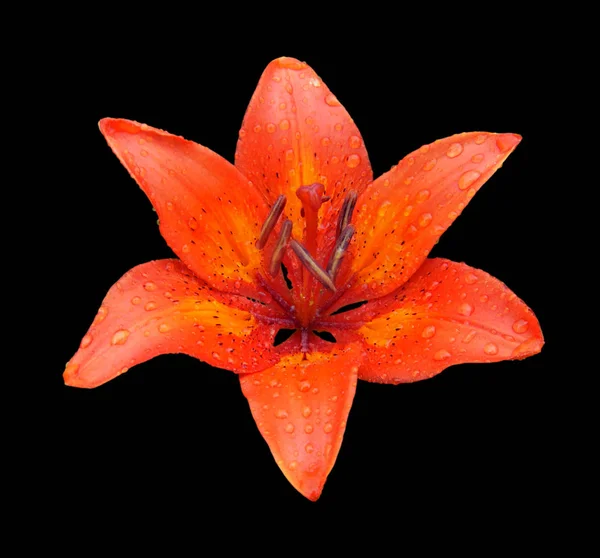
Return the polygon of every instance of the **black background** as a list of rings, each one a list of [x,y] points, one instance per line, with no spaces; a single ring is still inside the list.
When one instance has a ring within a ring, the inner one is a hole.
[[[46,333],[50,342],[34,383],[47,408],[38,444],[32,444],[36,462],[45,464],[36,473],[40,494],[48,492],[70,510],[69,528],[93,531],[95,522],[117,524],[141,515],[149,521],[194,520],[197,514],[219,510],[235,521],[265,512],[270,517],[300,511],[312,520],[349,513],[358,517],[392,509],[402,521],[424,522],[461,512],[472,521],[497,515],[504,530],[528,530],[529,518],[553,507],[557,492],[548,490],[545,471],[554,458],[553,438],[556,419],[546,393],[554,351],[552,287],[547,278],[552,263],[550,238],[553,226],[545,205],[548,183],[539,176],[549,161],[543,149],[549,126],[540,105],[540,84],[549,69],[530,65],[532,53],[490,37],[472,37],[468,43],[433,44],[426,40],[380,45],[347,40],[307,50],[305,40],[251,48],[250,42],[198,44],[112,29],[110,38],[89,39],[84,30],[54,58],[53,128],[59,132],[56,148],[60,156],[51,162],[54,184],[43,199],[54,223],[46,232],[53,249],[51,267],[58,273],[47,280],[53,291],[55,321]],[[135,264],[173,256],[159,232],[150,203],[110,151],[97,128],[98,119],[108,116],[137,120],[196,141],[233,161],[237,135],[248,101],[266,64],[283,54],[308,61],[344,105],[362,132],[376,177],[422,144],[463,131],[516,132],[524,140],[445,234],[431,255],[465,262],[502,280],[537,313],[547,340],[541,354],[523,361],[451,367],[430,381],[394,387],[360,382],[339,456],[318,503],[311,503],[296,492],[281,474],[254,423],[235,375],[181,355],[161,356],[95,390],[63,387],[61,374],[113,283]]]

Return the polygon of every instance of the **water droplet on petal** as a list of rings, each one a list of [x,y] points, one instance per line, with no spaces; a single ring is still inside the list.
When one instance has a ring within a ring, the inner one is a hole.
[[[173,209],[173,203],[169,201],[167,203],[166,201],[166,206],[169,211],[172,211]]]
[[[469,316],[473,313],[473,308],[470,304],[465,302],[461,304],[458,308],[458,313],[464,316]]]
[[[321,145],[324,147],[330,146],[331,142],[330,138],[325,136],[321,140]]]
[[[488,355],[496,355],[498,352],[498,346],[493,343],[489,343],[484,346],[484,353]]]
[[[168,331],[169,331],[170,328],[168,324],[164,323],[162,324],[160,324],[158,328],[159,332],[164,333]]]
[[[108,312],[108,311],[107,307],[103,306],[101,306],[98,311],[97,314],[94,319],[92,325],[95,325],[101,322],[105,319]]]
[[[295,428],[293,424],[292,423],[288,423],[285,428],[285,431],[288,433],[293,433]]]
[[[144,308],[146,311],[150,311],[155,310],[157,306],[155,302],[151,301],[144,306]]]
[[[288,130],[290,126],[290,124],[289,120],[285,119],[280,122],[279,126],[281,130]]]
[[[419,217],[418,221],[419,225],[423,228],[427,227],[431,222],[433,217],[432,218],[432,214],[428,213],[424,213]]]
[[[134,305],[136,305],[140,304],[142,299],[138,296],[136,296],[131,299],[131,303]]]
[[[437,162],[437,160],[438,159],[434,158],[425,163],[426,164],[422,167],[424,171],[428,171],[432,170],[435,166]]]
[[[188,244],[184,244],[182,247],[182,252],[187,253],[191,252],[190,251],[190,246]]]
[[[341,105],[336,96],[331,93],[329,93],[325,98],[325,103],[328,105],[333,107]]]
[[[487,138],[487,135],[485,134],[479,134],[475,139],[475,144],[477,144],[479,145],[485,142]]]
[[[86,334],[81,341],[80,346],[81,349],[87,348],[91,343],[93,339],[91,335],[90,334]]]
[[[309,443],[308,442],[305,446],[305,450],[307,453],[311,453],[314,451],[314,447],[313,444]]]
[[[352,155],[349,155],[346,161],[346,165],[350,168],[354,168],[358,166],[360,164],[361,160],[359,155],[355,154],[350,154]]]
[[[197,229],[198,223],[195,217],[190,217],[189,221],[188,219],[188,224],[189,228],[193,230]]]
[[[305,418],[307,418],[311,415],[312,411],[312,410],[310,406],[305,406],[303,409],[302,413]]]
[[[452,356],[450,352],[444,349],[442,349],[437,351],[434,355],[434,360],[440,361],[449,359]]]
[[[470,273],[465,276],[465,283],[469,284],[470,285],[475,283],[476,281],[477,283],[478,278],[475,274],[471,273]]]
[[[473,170],[464,172],[459,179],[458,184],[459,189],[464,190],[468,188],[481,176],[480,172]]]
[[[519,319],[513,323],[512,328],[516,333],[524,333],[528,330],[529,326],[529,322],[523,319]]]
[[[361,139],[359,136],[353,135],[349,138],[348,142],[350,147],[356,149],[361,147],[362,143]]]
[[[282,409],[278,409],[275,414],[276,418],[281,419],[287,418],[288,416],[288,412]]]
[[[274,123],[268,122],[265,127],[267,132],[271,134],[275,132],[276,131],[276,127]]]
[[[309,382],[305,380],[299,383],[299,390],[302,392],[306,392],[310,390],[311,386],[310,382]]]
[[[325,433],[328,433],[332,431],[333,430],[333,426],[331,422],[326,422],[323,428],[323,429]]]
[[[149,292],[155,291],[157,288],[156,284],[152,282],[148,282],[144,284],[144,289]]]
[[[426,201],[430,198],[430,191],[426,189],[419,191],[416,197],[416,201],[419,203],[422,203]]]
[[[462,153],[463,149],[463,148],[462,144],[458,143],[453,143],[448,149],[446,153],[447,157],[452,158],[454,158]]]
[[[130,333],[128,330],[123,329],[115,332],[111,340],[111,344],[114,345],[122,345],[126,342],[128,337],[129,337]]]
[[[313,426],[310,424],[306,424],[304,428],[305,432],[310,434],[311,433],[313,432]]]
[[[290,470],[294,470],[296,469],[298,465],[297,461],[291,461],[288,466],[288,467]]]
[[[424,328],[422,332],[422,337],[428,339],[428,338],[432,338],[436,333],[436,327],[432,325],[429,325]]]
[[[480,153],[472,156],[471,161],[474,163],[479,163],[483,161],[484,157],[484,155]]]
[[[477,331],[475,330],[471,330],[462,340],[463,343],[467,344],[471,342],[477,333]]]

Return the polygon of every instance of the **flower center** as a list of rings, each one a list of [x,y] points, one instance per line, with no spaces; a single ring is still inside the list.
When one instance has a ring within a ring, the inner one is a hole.
[[[339,212],[336,230],[336,243],[322,266],[317,260],[317,242],[320,207],[329,199],[322,184],[316,183],[297,188],[296,194],[302,203],[301,215],[306,220],[302,242],[292,236],[292,223],[288,218],[283,221],[268,264],[268,273],[273,277],[285,270],[282,261],[287,247],[291,248],[301,265],[301,284],[290,286],[295,291],[295,306],[289,306],[282,297],[263,280],[261,281],[273,297],[273,300],[289,314],[290,323],[300,330],[301,352],[309,352],[309,342],[311,331],[326,341],[335,342],[335,338],[328,331],[322,331],[325,324],[319,317],[319,309],[314,301],[320,298],[323,291],[328,290],[333,294],[320,310],[323,311],[335,302],[347,287],[336,288],[335,280],[355,230],[354,226],[350,223],[358,195],[354,190],[348,193]],[[275,201],[261,231],[257,245],[259,249],[263,248],[282,214],[287,201],[284,195],[280,195]],[[283,275],[290,285],[288,277]]]

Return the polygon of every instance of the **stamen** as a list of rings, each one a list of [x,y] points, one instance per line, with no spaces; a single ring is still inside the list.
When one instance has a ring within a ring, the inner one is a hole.
[[[347,227],[350,222],[357,199],[357,192],[354,190],[350,190],[346,196],[339,214],[337,228],[337,236],[339,237],[344,229]]]
[[[256,243],[257,249],[262,249],[265,245],[271,232],[274,228],[279,217],[283,211],[287,201],[285,195],[280,195],[275,201],[261,229],[260,236]]]
[[[294,239],[290,242],[290,246],[297,256],[298,258],[312,275],[327,288],[334,292],[336,291],[335,285],[330,277],[313,258],[305,247]]]
[[[291,220],[287,219],[283,223],[281,229],[280,234],[273,251],[269,267],[269,272],[272,277],[275,277],[281,267],[281,263],[284,256],[286,246],[291,235],[293,225]]]
[[[350,224],[344,228],[339,236],[327,266],[327,273],[332,280],[334,280],[350,243],[351,239],[355,232],[355,227]]]

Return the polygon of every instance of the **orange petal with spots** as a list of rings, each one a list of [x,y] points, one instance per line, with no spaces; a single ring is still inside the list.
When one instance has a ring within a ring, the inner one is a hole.
[[[235,167],[218,155],[203,146],[154,128],[127,120],[106,118],[100,121],[100,128],[110,147],[149,198],[158,213],[161,233],[174,252],[202,279],[215,289],[252,295],[256,272],[262,268],[261,253],[255,246],[263,222],[269,209],[262,196]]]
[[[159,260],[140,265],[127,272],[108,292],[90,328],[82,340],[79,349],[67,365],[64,374],[65,383],[71,386],[92,388],[111,380],[133,366],[161,354],[182,353],[190,355],[217,367],[237,372],[249,372],[264,369],[280,360],[273,347],[273,341],[276,330],[261,320],[260,313],[265,308],[244,298],[215,291],[199,280],[179,260]]]
[[[355,334],[331,329],[338,340],[355,341],[357,337],[362,340],[367,353],[359,372],[360,379],[383,383],[405,383],[430,378],[453,364],[491,362],[526,358],[541,351],[544,341],[538,320],[526,304],[501,282],[483,271],[452,261],[436,258],[427,260],[405,285],[395,293],[368,303],[357,310],[332,317],[340,323],[355,323],[358,327]]]
[[[367,187],[358,198],[353,222],[356,227],[356,232],[340,274],[339,285],[354,275],[353,286],[340,301],[338,306],[354,300],[366,300],[390,293],[407,281],[423,262],[441,235],[454,221],[479,189],[503,163],[520,141],[520,136],[513,134],[498,134],[474,132],[455,135],[424,146],[401,160],[398,165]]]
[[[356,388],[358,367],[362,352],[357,344],[328,353],[309,353],[306,360],[302,360],[302,354],[285,357],[275,366],[258,373],[239,376],[242,390],[249,402],[252,414],[278,465],[291,484],[308,499],[315,501],[320,495],[327,477],[333,466],[339,451]]]
[[[317,74],[307,64],[291,58],[284,57],[275,60],[267,66],[250,101],[241,129],[237,146],[235,161],[237,168],[254,183],[271,202],[281,193],[288,197],[286,214],[294,224],[294,235],[299,239],[303,238],[300,214],[301,205],[294,193],[299,186],[320,183],[325,186],[325,193],[332,198],[320,210],[332,214],[325,218],[332,222],[335,231],[335,215],[348,189],[360,191],[372,180],[372,173],[366,149],[358,128],[344,108]]]

